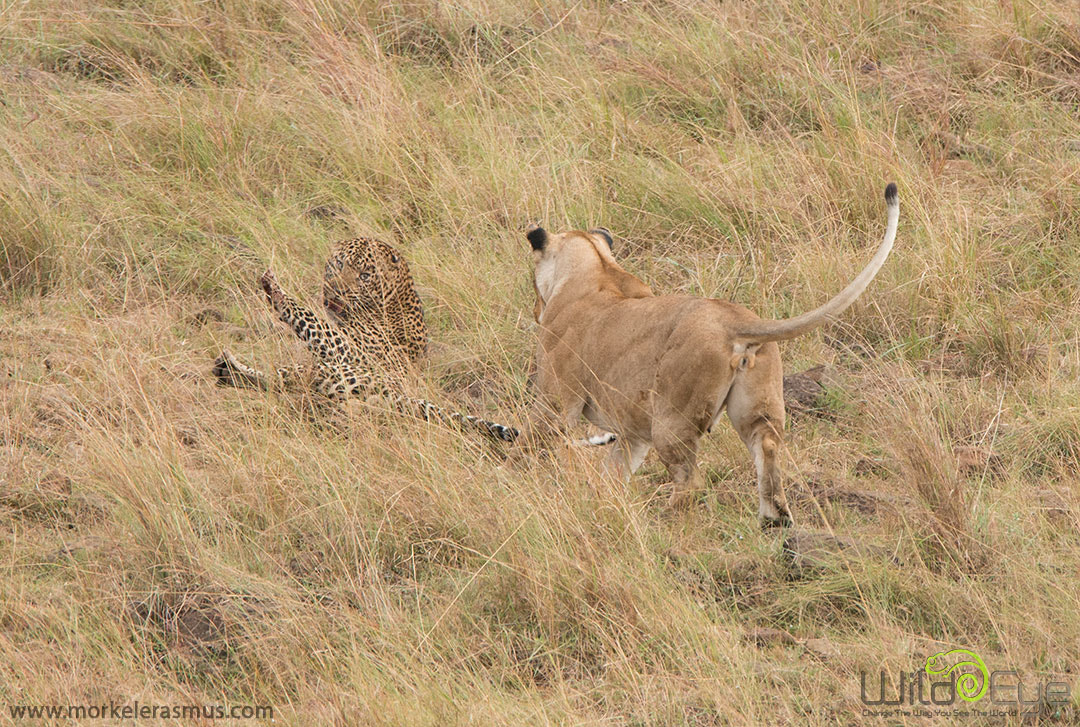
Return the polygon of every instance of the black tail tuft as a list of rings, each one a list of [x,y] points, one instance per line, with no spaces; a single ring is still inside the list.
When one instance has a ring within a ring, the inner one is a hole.
[[[898,204],[898,191],[896,183],[889,183],[885,190],[885,198],[888,205],[891,206]]]

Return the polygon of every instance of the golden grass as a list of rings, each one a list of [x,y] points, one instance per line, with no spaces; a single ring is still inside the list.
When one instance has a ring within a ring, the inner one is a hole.
[[[10,704],[273,704],[277,724],[864,724],[858,673],[918,669],[929,654],[961,646],[978,652],[992,669],[1018,669],[1026,683],[1059,678],[1080,693],[1080,339],[1080,31],[1073,1],[899,4],[784,0],[772,3],[347,3],[334,0],[99,3],[77,0],[0,6],[0,697]],[[286,287],[310,297],[330,242],[352,234],[375,234],[402,248],[417,275],[434,340],[421,387],[443,401],[517,423],[526,415],[533,330],[525,227],[540,219],[552,230],[603,224],[616,233],[618,257],[659,291],[732,298],[772,318],[801,312],[828,299],[860,268],[882,232],[884,182],[900,183],[901,224],[896,251],[866,295],[833,326],[784,346],[789,371],[825,361],[838,371],[822,416],[792,420],[785,464],[798,520],[874,546],[797,575],[786,566],[779,533],[758,531],[751,462],[726,426],[707,439],[702,456],[711,487],[691,513],[671,514],[656,493],[664,472],[654,461],[626,488],[597,476],[591,452],[513,469],[488,444],[359,404],[321,423],[293,398],[216,388],[207,373],[222,346],[266,367],[304,354],[265,308],[255,278],[271,263]],[[760,626],[786,630],[797,643],[765,645],[744,636]],[[1039,722],[1077,720],[1077,698],[1067,709],[1043,708]]]

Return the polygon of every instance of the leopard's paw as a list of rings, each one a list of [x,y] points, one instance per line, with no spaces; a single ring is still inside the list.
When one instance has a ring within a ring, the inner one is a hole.
[[[223,350],[221,354],[214,362],[211,372],[219,385],[236,385],[236,375],[237,373],[236,360],[228,350]]]
[[[259,280],[261,286],[268,299],[273,303],[276,297],[280,297],[280,287],[276,277],[271,269],[267,269],[262,275]]]

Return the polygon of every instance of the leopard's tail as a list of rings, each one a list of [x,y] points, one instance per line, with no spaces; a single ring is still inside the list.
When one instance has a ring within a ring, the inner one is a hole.
[[[349,371],[343,377],[336,380],[324,382],[324,386],[320,387],[322,393],[332,398],[346,398],[353,395],[376,394],[384,399],[398,412],[410,416],[414,416],[429,422],[438,422],[450,428],[468,432],[475,431],[489,438],[506,442],[513,442],[520,434],[518,429],[478,417],[450,410],[421,398],[411,397],[397,392],[368,373]]]
[[[447,426],[465,431],[476,431],[483,435],[496,440],[507,442],[513,442],[520,434],[518,429],[490,421],[479,417],[450,410],[422,399],[396,395],[394,403],[396,408],[403,413],[417,415],[426,421],[438,421]]]
[[[487,437],[504,442],[514,442],[520,435],[520,431],[515,428],[478,417],[446,409],[423,399],[409,397],[386,390],[383,395],[390,399],[398,411],[405,414],[418,416],[426,421],[433,422],[437,421],[447,426],[465,431],[476,431]],[[574,440],[574,446],[583,447],[597,447],[609,445],[616,441],[617,435],[607,432],[584,439]]]
[[[779,341],[795,338],[835,318],[855,301],[865,290],[883,265],[892,248],[897,231],[899,211],[897,185],[890,182],[884,191],[887,204],[887,226],[884,238],[873,258],[852,282],[836,296],[818,308],[793,318],[777,321],[757,321],[738,330],[735,335],[736,343],[745,346],[753,346],[772,341]]]
[[[223,350],[221,355],[214,362],[211,372],[219,385],[265,390],[269,388],[266,375],[260,371],[240,362],[229,350]]]

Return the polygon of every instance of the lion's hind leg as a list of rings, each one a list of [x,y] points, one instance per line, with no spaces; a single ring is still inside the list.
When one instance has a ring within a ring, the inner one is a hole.
[[[727,409],[730,420],[753,458],[757,475],[759,498],[759,514],[763,526],[787,526],[793,523],[784,493],[779,456],[783,442],[785,414],[782,386],[782,371],[778,347],[774,342],[763,345],[751,365],[738,370],[727,401]]]

